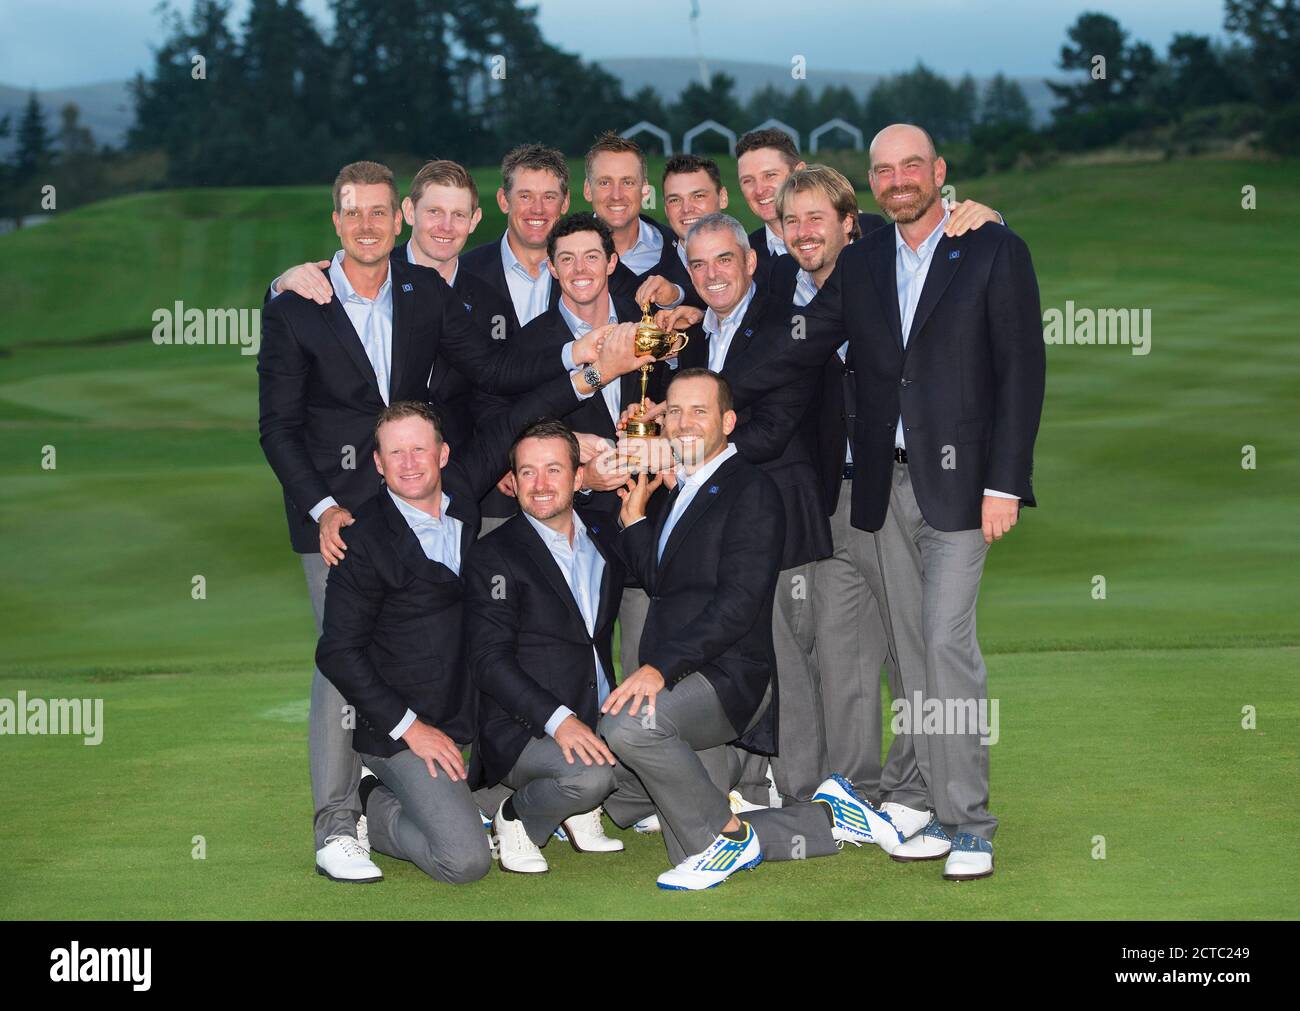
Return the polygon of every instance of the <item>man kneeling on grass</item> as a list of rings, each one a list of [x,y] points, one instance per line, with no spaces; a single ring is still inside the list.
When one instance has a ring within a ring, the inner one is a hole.
[[[834,854],[839,842],[890,844],[902,841],[889,818],[856,797],[844,779],[834,775],[819,785],[811,801],[774,809],[747,811],[743,821],[731,810],[726,793],[740,777],[740,761],[732,742],[762,754],[774,751],[779,700],[771,616],[785,523],[779,490],[764,470],[742,458],[728,439],[737,422],[727,379],[706,369],[683,369],[667,388],[665,430],[680,468],[669,478],[675,489],[658,507],[648,507],[651,493],[665,481],[662,472],[649,482],[643,472],[624,489],[619,550],[651,596],[638,667],[604,700],[598,730],[620,762],[615,768],[616,789],[604,805],[615,822],[625,826],[656,813],[673,868],[657,877],[660,889],[697,890],[719,885],[735,872],[756,867],[764,858],[782,860]]]
[[[561,824],[570,843],[581,852],[620,852],[624,843],[605,836],[599,805],[614,788],[614,756],[594,731],[600,705],[613,689],[612,639],[626,573],[610,542],[613,525],[602,512],[575,510],[574,493],[586,482],[578,441],[565,423],[547,418],[524,429],[509,453],[521,512],[474,544],[465,563],[465,623],[467,666],[480,691],[479,722],[469,769],[472,790],[502,783],[516,791],[494,814],[502,870],[541,874],[549,869],[541,850]]]

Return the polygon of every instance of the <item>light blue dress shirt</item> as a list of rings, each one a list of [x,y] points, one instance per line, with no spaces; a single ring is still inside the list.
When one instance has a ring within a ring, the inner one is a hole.
[[[638,237],[636,242],[626,253],[620,254],[620,260],[637,275],[642,275],[658,264],[662,255],[664,236],[659,230],[638,217]]]
[[[441,518],[436,518],[407,502],[389,489],[385,489],[410,529],[416,536],[425,555],[429,560],[441,563],[459,575],[461,559],[462,522],[448,514],[450,499],[446,492],[441,493]],[[416,714],[408,708],[402,719],[390,733],[390,739],[398,740],[416,719]]]
[[[902,332],[903,345],[906,349],[910,336],[910,330],[915,313],[933,257],[934,251],[942,237],[950,212],[945,208],[942,219],[914,252],[906,242],[899,227],[895,224],[896,250],[896,281]],[[900,412],[896,428],[895,443],[897,448],[905,448],[903,424]]]
[[[687,474],[681,466],[676,470],[677,483],[680,488],[663,528],[657,546],[657,558],[661,558],[672,531],[696,495],[723,463],[738,452],[736,446],[730,443],[718,455],[698,468],[693,474]]]
[[[949,219],[950,212],[945,201],[943,217],[933,230],[914,251],[903,238],[900,229],[895,224],[896,248],[896,278],[903,342],[905,349],[910,338],[910,331],[935,250],[943,235],[943,230]],[[901,412],[896,426],[895,441],[896,448],[906,449]],[[998,498],[1017,499],[1017,495],[986,488],[984,495]]]
[[[544,543],[563,575],[586,626],[588,634],[594,636],[605,563],[580,516],[574,511],[573,518],[574,529],[572,545],[564,533],[552,529],[524,511],[524,516]],[[597,691],[597,706],[602,705],[609,694],[608,684],[598,651],[593,644]],[[560,704],[545,724],[545,732],[553,737],[560,724],[574,712],[568,707]]]
[[[767,247],[770,253],[774,257],[788,254],[788,249],[782,236],[772,229],[770,225],[765,225],[765,235]]]
[[[381,397],[387,406],[389,399],[389,387],[391,368],[392,327],[392,279],[390,270],[374,299],[359,295],[353,288],[342,266],[344,253],[339,249],[333,258],[329,271],[331,281],[374,369]]]
[[[507,232],[500,241],[501,259],[512,302],[521,327],[530,322],[549,308],[552,278],[546,263],[542,262],[537,278],[533,277],[515,255],[509,244]]]
[[[750,287],[742,299],[732,310],[724,320],[719,320],[712,307],[707,309],[702,322],[703,328],[708,336],[708,369],[720,374],[726,361],[728,351],[737,330],[756,292],[756,284],[751,281]]]

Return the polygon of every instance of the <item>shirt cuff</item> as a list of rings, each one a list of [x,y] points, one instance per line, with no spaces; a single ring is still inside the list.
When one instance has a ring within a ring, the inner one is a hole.
[[[625,530],[645,520],[645,515],[635,520],[631,523],[624,526],[620,517],[618,524],[620,528]]]
[[[662,308],[675,308],[682,304],[685,298],[685,292],[682,286],[673,284],[678,293],[676,297],[672,302],[666,303],[656,303]]]
[[[400,739],[405,732],[416,720],[416,714],[408,708],[403,718],[390,733],[390,738],[396,741]]]
[[[561,351],[561,358],[566,370],[572,372],[579,368],[573,357],[573,347],[576,341],[570,341],[564,345]]]
[[[1019,500],[1020,496],[986,488],[985,488],[983,493],[985,496],[998,498]]]
[[[566,706],[560,705],[551,716],[546,723],[544,728],[547,735],[553,737],[559,726],[567,717],[574,715],[573,711]]]
[[[337,501],[331,496],[327,496],[315,505],[310,511],[310,515],[312,520],[319,523],[320,519],[324,512],[330,508],[338,505]]]

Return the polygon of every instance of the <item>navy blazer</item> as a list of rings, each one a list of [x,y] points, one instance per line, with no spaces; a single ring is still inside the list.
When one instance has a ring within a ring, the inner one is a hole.
[[[613,631],[621,600],[625,573],[623,562],[611,545],[615,524],[596,514],[578,511],[605,564],[598,592],[594,633],[589,633],[571,589],[545,543],[524,514],[518,514],[474,544],[465,565],[465,633],[467,665],[479,694],[478,729],[469,770],[471,790],[498,783],[511,770],[529,740],[545,736],[545,724],[560,705],[569,707],[584,724],[594,729],[599,717],[595,656],[598,652],[609,691],[614,689]]]
[[[640,643],[639,662],[659,669],[669,690],[687,675],[700,670],[713,687],[742,747],[765,754],[775,754],[779,719],[777,669],[772,636],[772,611],[785,524],[779,491],[766,473],[737,454],[726,460],[696,494],[675,524],[660,559],[656,548],[673,500],[667,497],[652,503],[646,517],[621,531],[617,543],[626,563],[645,588],[651,599]],[[770,685],[771,703],[753,727],[748,730]]]

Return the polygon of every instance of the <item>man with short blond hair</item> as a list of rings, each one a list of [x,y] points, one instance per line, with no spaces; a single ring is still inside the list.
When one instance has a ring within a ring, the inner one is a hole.
[[[687,290],[672,230],[642,212],[643,201],[652,193],[647,178],[645,155],[635,141],[607,131],[598,137],[585,156],[584,195],[592,205],[594,214],[609,227],[621,262],[610,280],[610,288],[615,294],[633,298],[638,304],[655,303],[666,307],[680,304]]]

